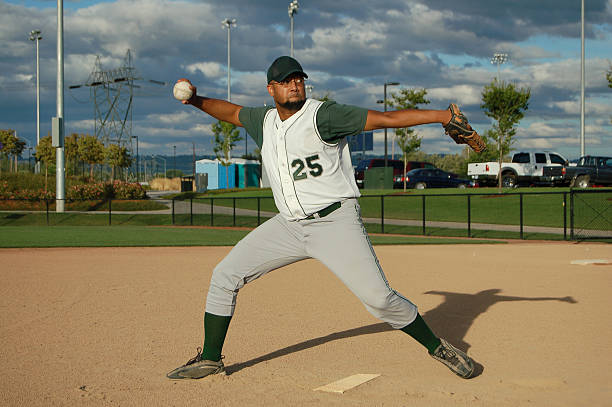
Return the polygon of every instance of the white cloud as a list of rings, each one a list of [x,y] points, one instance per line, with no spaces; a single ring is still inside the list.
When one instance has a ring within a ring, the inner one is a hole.
[[[147,115],[147,121],[155,123],[156,122],[162,124],[184,125],[186,123],[192,122],[196,117],[196,113],[194,109],[188,106],[184,106],[183,110],[172,113],[164,114],[153,114]]]
[[[587,100],[585,102],[585,116],[589,118],[605,122],[610,115],[610,105],[604,101]],[[565,114],[577,116],[580,115],[581,105],[580,100],[576,99],[577,100],[551,102],[547,105],[551,108],[556,108],[560,110]]]
[[[482,98],[481,96],[482,88],[477,86],[469,85],[458,85],[448,88],[434,88],[428,90],[428,94],[431,98],[447,102],[450,101],[456,102],[462,105],[472,105],[481,103]]]
[[[227,75],[227,69],[219,63],[213,62],[198,62],[184,66],[185,70],[190,73],[195,74],[193,73],[201,72],[205,76],[210,78],[217,79],[226,75]]]

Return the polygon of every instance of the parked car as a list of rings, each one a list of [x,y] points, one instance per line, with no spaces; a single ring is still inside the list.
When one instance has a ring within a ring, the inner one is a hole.
[[[513,155],[511,162],[502,162],[501,170],[502,186],[508,188],[516,187],[520,184],[531,185],[555,185],[563,183],[562,168],[568,164],[568,161],[558,153],[542,151],[544,152],[518,152]],[[468,163],[468,176],[481,185],[497,185],[500,166],[498,162],[494,161],[493,162]]]
[[[563,170],[564,181],[572,187],[582,188],[586,188],[592,185],[612,185],[612,157],[596,156],[585,156],[580,158],[577,164],[573,166],[566,166]]]
[[[371,159],[361,160],[355,169],[355,178],[358,188],[363,188],[364,184],[365,171],[371,168],[384,167],[384,158],[375,158]],[[387,165],[393,168],[393,177],[400,176],[404,170],[404,164],[403,160],[393,160],[387,159]],[[427,162],[415,161],[408,161],[406,164],[406,172],[415,168],[434,168],[433,164]]]
[[[450,188],[448,187],[464,188],[472,186],[473,184],[471,180],[461,178],[456,174],[444,171],[437,168],[418,168],[407,172],[405,175],[406,179],[406,187],[409,188],[421,189],[430,188]],[[404,183],[404,179],[401,175],[394,178],[394,188],[403,188]]]

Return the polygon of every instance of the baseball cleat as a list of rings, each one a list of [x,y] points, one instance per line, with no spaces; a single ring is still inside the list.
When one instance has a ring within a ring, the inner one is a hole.
[[[474,365],[472,359],[464,352],[456,348],[444,339],[440,338],[441,344],[436,349],[433,354],[430,354],[431,357],[439,361],[448,367],[452,371],[459,376],[466,379],[470,378],[474,372]]]
[[[197,355],[185,364],[175,369],[167,374],[167,378],[175,380],[188,379],[200,379],[210,375],[219,374],[225,374],[225,369],[222,360],[216,361],[206,360],[202,359],[201,348],[197,348]]]

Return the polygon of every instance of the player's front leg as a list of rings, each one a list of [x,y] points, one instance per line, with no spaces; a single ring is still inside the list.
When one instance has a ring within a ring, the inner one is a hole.
[[[206,303],[206,311],[204,317],[204,348],[198,348],[197,356],[167,374],[168,378],[176,380],[185,379],[199,379],[207,376],[224,373],[225,369],[222,359],[222,349],[235,307],[238,292],[245,284],[258,278],[279,267],[307,258],[301,241],[289,223],[278,216],[267,221],[251,232],[235,246],[225,258],[216,266],[212,276]]]
[[[465,378],[473,377],[474,363],[468,355],[453,346],[445,340],[437,337],[419,314],[416,305],[390,287],[373,249],[360,217],[358,203],[349,201],[342,204],[341,208],[330,215],[326,222],[313,222],[312,227],[313,233],[308,247],[315,257],[325,264],[361,301],[370,313],[395,328],[408,334],[426,348],[431,357],[439,361],[460,377]],[[337,255],[340,253],[351,253],[350,256]]]

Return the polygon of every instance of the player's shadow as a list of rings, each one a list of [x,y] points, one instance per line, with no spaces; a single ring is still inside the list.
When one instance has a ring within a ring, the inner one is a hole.
[[[250,367],[259,363],[267,361],[293,353],[301,351],[321,345],[333,341],[370,334],[374,334],[394,330],[386,323],[379,323],[346,330],[315,338],[286,347],[244,362],[234,364],[226,367],[226,372],[228,375],[240,371],[241,369]]]
[[[478,316],[484,313],[493,305],[500,302],[515,301],[558,301],[572,303],[578,302],[571,297],[521,297],[500,295],[501,289],[491,289],[481,291],[475,294],[458,293],[439,291],[429,291],[424,294],[443,295],[445,300],[439,305],[423,314],[423,318],[437,335],[446,339],[458,348],[466,351],[472,346],[465,341],[466,334]],[[318,346],[333,341],[370,334],[374,334],[393,330],[387,323],[378,323],[346,330],[315,338],[286,347],[244,362],[234,364],[226,367],[227,374],[231,374],[259,363]],[[476,377],[483,372],[483,366],[476,362]]]
[[[524,297],[500,295],[502,289],[487,289],[474,294],[448,292],[444,291],[428,291],[424,294],[440,295],[444,297],[444,301],[439,305],[423,314],[423,318],[437,335],[446,339],[455,346],[460,349],[467,351],[472,345],[464,341],[468,331],[478,316],[484,313],[492,306],[500,302],[521,301],[558,301],[570,303],[578,303],[571,297]]]

